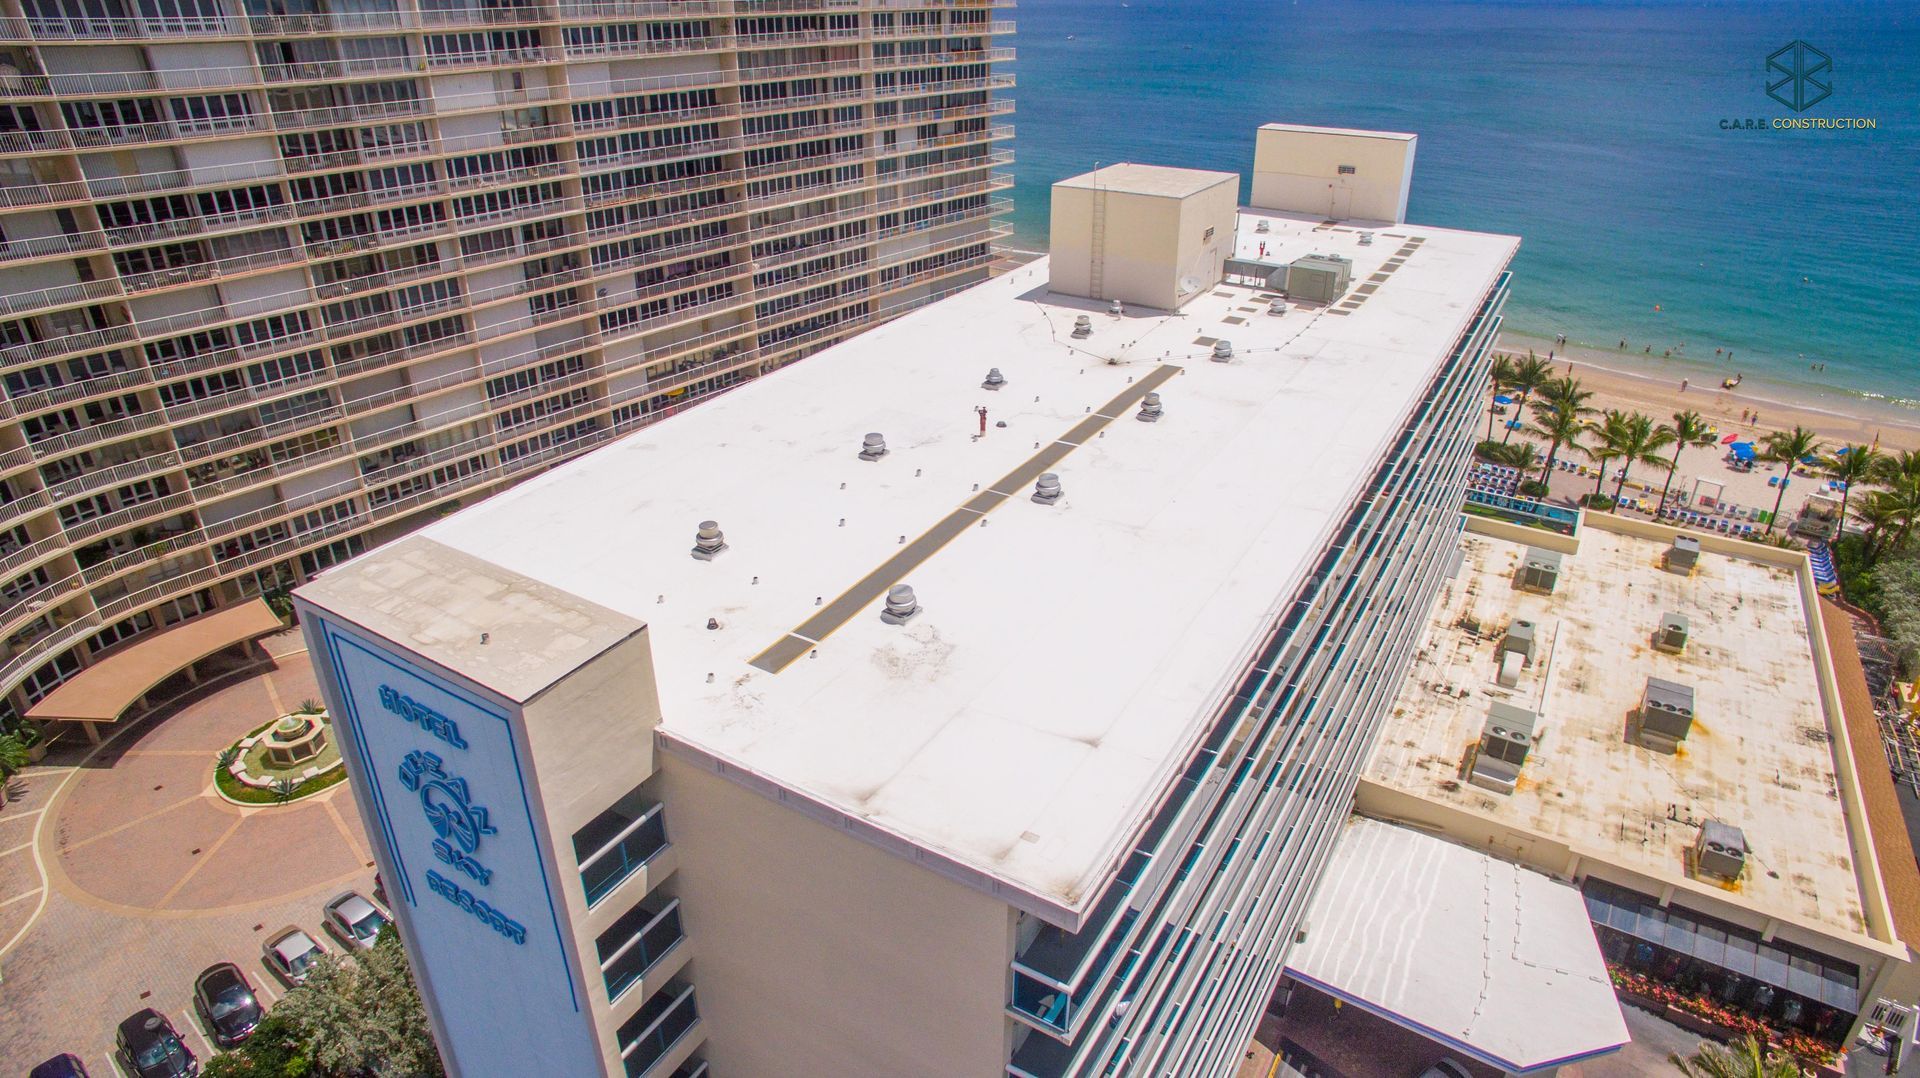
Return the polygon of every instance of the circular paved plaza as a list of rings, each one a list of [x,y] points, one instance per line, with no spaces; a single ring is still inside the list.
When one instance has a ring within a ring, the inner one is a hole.
[[[0,809],[0,989],[0,1073],[21,1073],[54,1052],[74,1051],[98,1074],[115,1074],[107,1058],[115,1023],[144,1005],[167,1011],[198,1055],[210,1055],[189,1014],[190,982],[198,971],[220,960],[236,961],[269,996],[281,990],[259,961],[262,942],[290,922],[320,936],[320,907],[331,895],[349,888],[371,891],[371,855],[347,784],[285,806],[241,806],[219,797],[212,778],[219,751],[263,723],[320,694],[297,632],[264,641],[275,662],[265,670],[229,676],[131,726],[91,753],[79,745],[63,745],[11,787],[18,799]]]

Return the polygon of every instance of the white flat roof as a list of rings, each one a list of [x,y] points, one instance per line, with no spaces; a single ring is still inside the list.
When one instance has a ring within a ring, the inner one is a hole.
[[[1462,536],[1463,566],[1447,585],[1364,779],[1565,843],[1589,866],[1610,865],[1727,903],[1857,937],[1868,931],[1834,761],[1834,724],[1821,703],[1807,610],[1794,570],[1703,549],[1691,578],[1661,568],[1667,543],[1587,525],[1579,532],[1579,552],[1565,556],[1553,595],[1518,591],[1512,583],[1525,547],[1477,532]],[[1468,745],[1477,741],[1494,699],[1537,712],[1537,736],[1514,792],[1502,795],[1459,780],[1458,768]],[[1692,687],[1696,718],[1677,755],[1655,751],[1626,740],[1627,718],[1638,710],[1649,675]],[[1707,819],[1741,827],[1751,852],[1739,883],[1725,886],[1692,877],[1686,861]],[[1496,684],[1498,633],[1515,617],[1535,622],[1537,655],[1510,689]],[[1653,649],[1651,637],[1667,612],[1684,614],[1690,622],[1687,648],[1678,656]],[[1463,628],[1463,618],[1478,619],[1480,633]]]
[[[1274,317],[1255,288],[1215,287],[1176,315],[1109,316],[1098,303],[1046,294],[1046,263],[1030,264],[661,422],[425,529],[418,535],[649,624],[668,751],[718,762],[794,793],[923,862],[1067,926],[1076,924],[1226,696],[1263,629],[1282,606],[1517,246],[1514,238],[1407,226],[1392,233],[1425,239],[1367,302],[1337,317],[1300,306]],[[809,628],[790,665],[754,660],[954,513],[962,526],[906,574],[924,609],[903,627],[879,619],[883,579],[838,629]],[[1396,239],[1360,246],[1355,232],[1273,215],[1270,233],[1256,235],[1243,217],[1242,253],[1265,243],[1273,260],[1334,251],[1354,258],[1356,285],[1397,253]],[[1030,502],[1031,478],[997,506],[974,501],[1042,448],[1057,451],[1065,498],[1052,508]],[[1096,409],[1160,376],[1166,419],[1136,423],[1132,405],[1097,431],[1074,432]],[[731,548],[710,563],[689,556],[699,522],[718,521]],[[874,464],[856,456],[866,432],[883,433],[891,454]],[[1208,362],[1214,337],[1233,340],[1234,362]],[[1073,317],[1092,311],[1093,337],[1071,340]],[[999,393],[980,388],[995,365],[1009,381]],[[988,434],[977,438],[979,405],[990,409]]]
[[[1545,876],[1435,837],[1378,821],[1354,816],[1338,846],[1305,918],[1306,936],[1288,955],[1287,974],[1506,1072],[1524,1073],[1614,1051],[1630,1039],[1579,891]]]
[[[1224,183],[1238,184],[1240,177],[1234,173],[1132,163],[1117,163],[1058,181],[1054,186],[1081,189],[1100,188],[1115,193],[1181,198],[1214,188]]]
[[[1269,123],[1261,125],[1260,130],[1269,130],[1349,136],[1404,141],[1409,141],[1417,138],[1417,133],[1330,127],[1281,123]]]

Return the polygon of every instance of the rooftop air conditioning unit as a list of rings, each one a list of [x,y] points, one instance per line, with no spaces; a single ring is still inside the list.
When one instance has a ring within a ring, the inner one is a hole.
[[[1695,701],[1692,687],[1656,677],[1648,676],[1635,723],[1636,740],[1644,747],[1671,754],[1677,750],[1679,743],[1687,738],[1695,716]]]
[[[1667,571],[1681,575],[1690,576],[1699,562],[1700,546],[1697,536],[1677,535],[1665,556],[1665,567]]]
[[[1500,653],[1519,652],[1529,664],[1534,658],[1535,654],[1536,625],[1532,622],[1524,619],[1514,619],[1508,626],[1500,642],[1499,649]]]
[[[1655,634],[1653,643],[1656,649],[1673,654],[1683,653],[1687,643],[1690,627],[1689,619],[1685,615],[1675,612],[1667,612],[1662,614],[1659,627]]]
[[[1741,828],[1709,819],[1702,826],[1694,848],[1695,870],[1698,875],[1716,877],[1730,881],[1739,879],[1744,870],[1747,855],[1750,851]]]
[[[1475,785],[1506,794],[1512,793],[1517,786],[1517,779],[1533,745],[1537,716],[1532,711],[1494,700],[1490,703],[1481,739],[1475,752],[1470,781]]]
[[[1350,287],[1352,275],[1352,261],[1336,255],[1309,255],[1296,260],[1287,267],[1285,290],[1289,299],[1329,304],[1340,298]]]
[[[1524,554],[1516,586],[1522,589],[1550,594],[1555,590],[1564,558],[1559,552],[1537,547],[1528,547]]]

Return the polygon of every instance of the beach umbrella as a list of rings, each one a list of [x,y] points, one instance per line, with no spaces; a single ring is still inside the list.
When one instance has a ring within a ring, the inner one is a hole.
[[[1755,456],[1755,449],[1751,443],[1741,442],[1735,442],[1729,448],[1735,459],[1741,461],[1752,461]]]
[[[1738,441],[1739,437],[1738,433],[1731,433],[1721,438],[1721,444],[1726,445],[1731,444]]]

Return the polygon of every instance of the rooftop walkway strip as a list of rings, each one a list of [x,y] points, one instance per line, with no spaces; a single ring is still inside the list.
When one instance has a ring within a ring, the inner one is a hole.
[[[776,675],[854,617],[862,609],[881,597],[895,584],[989,512],[1033,483],[1036,479],[1141,401],[1149,393],[1182,371],[1178,365],[1161,365],[1134,383],[980,493],[947,515],[824,607],[752,659],[749,665]]]

